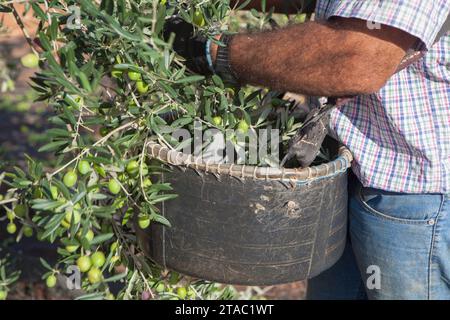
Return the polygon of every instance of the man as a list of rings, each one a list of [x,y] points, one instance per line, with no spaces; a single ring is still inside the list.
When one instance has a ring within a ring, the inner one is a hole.
[[[203,53],[204,42],[199,38],[183,38],[183,32],[175,26],[171,30],[176,33],[174,48],[187,58],[187,63],[195,71],[207,74],[211,69],[229,83],[251,84],[316,96],[358,96],[331,114],[330,128],[333,134],[351,150],[355,158],[353,169],[359,181],[352,189],[349,204],[351,246],[347,246],[344,256],[334,267],[311,281],[309,285],[309,298],[359,299],[367,297],[373,299],[450,299],[450,33],[446,33],[438,42],[434,42],[450,11],[450,0],[425,1],[417,0],[368,1],[350,0],[318,0],[316,10],[316,21],[268,32],[235,35],[221,38],[227,46],[219,47],[209,41]],[[426,50],[425,56],[398,73],[394,74],[409,49]],[[300,6],[303,1],[274,1],[266,2],[278,10]],[[256,0],[247,5],[256,9],[260,1]]]

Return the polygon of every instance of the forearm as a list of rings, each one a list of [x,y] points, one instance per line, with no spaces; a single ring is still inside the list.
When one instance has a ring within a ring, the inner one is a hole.
[[[266,0],[266,10],[268,10],[273,7],[276,13],[294,14],[299,12],[302,8],[301,0]],[[252,0],[247,6],[242,9],[248,10],[251,9],[261,10],[261,4],[262,4],[261,0]],[[245,1],[243,0],[231,0],[230,3],[231,7],[237,7]]]
[[[237,35],[233,38],[230,48],[231,67],[242,83],[264,86],[276,89],[318,96],[335,96],[354,95],[371,93],[378,90],[394,72],[398,63],[403,58],[404,50],[391,44],[392,48],[386,52],[386,44],[376,43],[373,37],[356,32],[346,28],[341,29],[333,25],[310,22],[270,32]]]

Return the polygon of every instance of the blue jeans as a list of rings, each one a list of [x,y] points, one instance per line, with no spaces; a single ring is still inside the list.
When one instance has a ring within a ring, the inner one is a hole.
[[[357,182],[350,192],[349,205],[349,240],[343,256],[335,266],[308,282],[307,299],[430,299],[435,300],[450,299],[450,195],[438,194],[407,194],[388,192],[371,188],[364,188]]]

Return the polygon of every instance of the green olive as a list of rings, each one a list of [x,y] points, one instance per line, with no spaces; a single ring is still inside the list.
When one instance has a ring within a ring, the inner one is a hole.
[[[145,215],[146,216],[139,217],[138,220],[138,224],[141,229],[145,229],[148,228],[151,222],[149,216]]]
[[[185,299],[187,295],[187,291],[186,288],[182,287],[179,287],[177,290],[177,294],[181,299]]]
[[[28,206],[27,206],[24,204],[19,204],[14,208],[14,212],[17,217],[23,217],[27,214],[28,210]]]
[[[239,121],[238,125],[237,130],[244,134],[248,133],[249,127],[248,123],[244,120],[243,119]]]
[[[205,24],[205,20],[203,14],[200,10],[196,10],[194,13],[193,19],[193,23],[198,26],[201,27],[203,27]]]
[[[81,272],[86,272],[90,269],[92,265],[91,260],[88,256],[82,256],[78,258],[76,263]]]
[[[307,18],[307,14],[303,13],[298,15],[294,18],[295,23],[303,23],[305,22]]]
[[[39,63],[39,58],[36,54],[32,53],[29,53],[22,57],[21,60],[22,65],[27,68],[34,68],[38,67]]]
[[[141,80],[141,74],[138,72],[133,71],[129,71],[128,74],[128,78],[133,81],[136,81]]]
[[[216,116],[212,118],[214,125],[219,126],[221,126],[223,121],[223,120],[221,116]]]
[[[31,227],[27,226],[25,226],[23,230],[23,233],[25,237],[32,237],[33,235],[33,229]]]
[[[99,268],[103,266],[106,261],[106,259],[104,253],[100,251],[96,251],[98,252],[93,253],[91,257],[91,262],[94,267],[98,267]]]
[[[103,276],[101,270],[96,267],[93,267],[89,270],[88,275],[88,279],[91,284],[95,284],[101,282],[103,278]]]
[[[161,293],[164,292],[165,288],[165,287],[164,283],[160,282],[160,284],[159,282],[155,289],[157,293]]]
[[[90,229],[89,229],[86,234],[84,238],[85,239],[89,242],[90,242],[94,239],[95,235],[93,231]],[[83,234],[81,230],[77,233],[77,235],[80,239],[82,235]]]
[[[77,224],[79,223],[81,219],[81,214],[77,211],[72,210],[74,209],[68,209],[67,211],[66,209],[66,214],[64,219],[61,223],[62,226],[66,228],[70,228],[71,222],[73,218],[73,224]]]
[[[149,85],[144,83],[142,80],[140,80],[136,82],[136,87],[137,91],[141,94],[143,94],[147,93],[149,89]]]
[[[6,300],[7,296],[7,291],[3,290],[0,290],[0,301],[2,301]]]
[[[148,188],[148,187],[152,186],[152,182],[150,178],[145,178],[143,181],[143,186],[144,188]]]
[[[78,245],[67,245],[65,248],[69,253],[73,253],[77,251],[79,247]]]
[[[81,214],[77,211],[72,210],[74,209],[70,209],[66,211],[65,219],[67,222],[71,222],[73,218],[75,224],[79,223],[81,218]]]
[[[11,222],[7,224],[7,232],[10,234],[14,234],[17,230],[17,225],[16,227],[15,223]]]
[[[126,170],[129,175],[133,177],[138,175],[139,171],[139,163],[135,160],[131,160],[127,165]]]
[[[78,163],[78,170],[82,176],[88,173],[91,169],[91,167],[88,161],[84,160],[83,160]]]
[[[121,187],[119,183],[113,178],[109,179],[108,188],[111,193],[115,195],[119,194],[121,190]]]
[[[76,183],[78,178],[76,173],[73,171],[69,171],[64,175],[63,180],[64,185],[69,188],[74,186]]]
[[[53,275],[49,275],[51,276],[48,276],[46,280],[46,284],[48,288],[52,288],[55,287],[57,280],[55,276]]]

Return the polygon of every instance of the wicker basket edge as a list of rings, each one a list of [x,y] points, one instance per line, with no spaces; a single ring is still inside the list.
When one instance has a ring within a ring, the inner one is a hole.
[[[351,153],[346,147],[342,146],[339,148],[338,157],[333,161],[323,164],[306,168],[300,169],[262,167],[247,165],[207,163],[203,162],[202,160],[191,155],[187,155],[175,150],[170,149],[157,143],[151,142],[147,146],[150,158],[152,157],[173,166],[179,166],[217,175],[229,175],[241,179],[251,178],[259,180],[296,181],[294,182],[310,182],[311,180],[327,178],[347,171],[350,167],[353,160]]]

